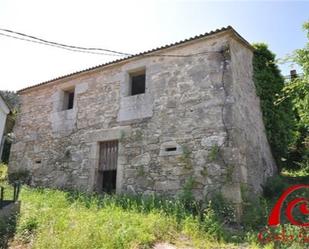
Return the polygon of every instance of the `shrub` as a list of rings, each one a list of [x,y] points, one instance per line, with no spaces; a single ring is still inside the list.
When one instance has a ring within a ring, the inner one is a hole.
[[[258,229],[266,225],[267,219],[269,212],[269,205],[266,199],[262,198],[252,198],[249,200],[244,200],[243,206],[242,223],[248,230]]]
[[[190,203],[194,202],[194,198],[192,190],[195,184],[195,182],[193,178],[191,177],[189,177],[186,181],[180,193],[179,192],[178,198],[185,203],[185,204],[190,205]]]
[[[219,220],[223,223],[227,224],[231,224],[235,222],[236,222],[236,216],[235,209],[232,203],[226,200],[221,193],[218,193],[214,195],[211,200],[211,206],[213,209],[218,220]]]
[[[221,238],[223,235],[222,225],[220,224],[217,215],[216,217],[216,212],[213,207],[211,202],[210,201],[207,207],[203,212],[202,220],[201,225],[202,229],[209,234],[212,235],[217,236],[215,237]]]
[[[285,166],[282,160],[288,153],[289,145],[294,142],[293,132],[295,129],[295,116],[292,109],[292,104],[290,100],[287,100],[283,103],[279,105],[275,104],[277,97],[281,92],[284,87],[284,80],[277,65],[275,63],[275,55],[268,48],[266,44],[261,43],[259,44],[254,44],[255,52],[254,50],[253,65],[253,78],[256,88],[257,95],[260,97],[264,123],[268,140],[270,144],[273,155],[279,167]]]
[[[298,177],[298,179],[296,180],[300,180],[299,177],[305,178],[306,176],[308,179],[309,175],[309,159],[303,162],[296,162],[297,165],[298,163],[299,169],[297,170],[286,169],[281,172],[282,174],[282,175],[290,177]],[[307,180],[306,182],[308,182]]]

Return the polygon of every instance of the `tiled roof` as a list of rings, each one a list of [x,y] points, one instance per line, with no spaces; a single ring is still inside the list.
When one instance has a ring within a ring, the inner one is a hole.
[[[247,41],[236,32],[231,26],[227,26],[220,29],[219,29],[202,34],[184,40],[156,48],[136,54],[128,56],[127,57],[115,60],[102,64],[89,68],[58,77],[55,78],[47,81],[24,88],[19,90],[18,93],[24,92],[24,91],[56,81],[62,79],[75,75],[85,72],[93,70],[98,68],[103,67],[125,61],[135,57],[144,56],[154,52],[160,51],[160,50],[168,48],[189,42],[195,40],[226,31],[230,30],[231,31],[244,43],[249,47],[253,49],[248,41]]]

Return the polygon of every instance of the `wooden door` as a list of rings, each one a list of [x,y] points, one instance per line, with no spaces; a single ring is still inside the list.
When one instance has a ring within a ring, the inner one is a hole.
[[[117,170],[118,148],[118,143],[117,139],[112,141],[100,142],[99,166],[98,171],[98,180],[97,184],[98,188],[98,192],[114,193],[116,190],[116,182]]]

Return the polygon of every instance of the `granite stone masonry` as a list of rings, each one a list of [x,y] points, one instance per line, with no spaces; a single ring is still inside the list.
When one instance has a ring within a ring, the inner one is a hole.
[[[276,168],[265,133],[259,101],[252,78],[252,66],[253,48],[233,28],[229,27],[168,46],[69,75],[18,91],[21,101],[21,110],[14,129],[15,141],[12,147],[9,168],[10,173],[25,170],[30,172],[32,185],[89,191],[115,191],[119,193],[128,193],[159,194],[175,196],[189,179],[193,179],[193,192],[197,199],[203,199],[218,190],[236,204],[241,204],[243,187],[255,193],[261,193],[261,186],[268,177],[276,173]]]

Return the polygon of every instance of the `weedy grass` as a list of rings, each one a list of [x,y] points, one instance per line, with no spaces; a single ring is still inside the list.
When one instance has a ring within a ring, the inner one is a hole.
[[[154,196],[109,195],[101,196],[79,192],[37,188],[31,188],[24,185],[21,191],[20,198],[22,202],[20,215],[14,228],[15,236],[11,243],[27,248],[40,249],[50,248],[61,249],[99,249],[152,248],[156,242],[168,242],[176,245],[180,248],[274,248],[303,248],[304,244],[296,243],[285,244],[271,243],[263,244],[259,243],[257,235],[266,224],[267,215],[280,194],[290,182],[281,176],[276,180],[272,179],[264,188],[265,197],[245,206],[244,213],[244,220],[242,224],[236,225],[231,207],[223,198],[214,198],[208,205],[204,203],[195,201],[190,191],[194,181],[189,178],[181,193],[175,199],[171,199]],[[0,184],[6,187],[5,198],[12,198],[12,187],[3,180]],[[5,237],[6,226],[0,223],[0,242]],[[293,235],[298,233],[293,226],[286,226]],[[227,228],[226,224],[233,224],[237,227]],[[249,215],[245,215],[247,210]]]
[[[222,230],[210,206],[198,215],[193,215],[190,209],[179,200],[174,201],[160,198],[155,196],[142,198],[137,196],[106,196],[102,197],[74,192],[46,189],[35,189],[23,186],[20,197],[22,206],[16,228],[14,243],[31,244],[31,248],[39,249],[51,248],[64,249],[105,248],[110,249],[117,248],[152,248],[155,242],[164,241],[178,244],[181,239],[188,241],[193,248],[209,248],[220,245],[224,246],[221,241]]]

